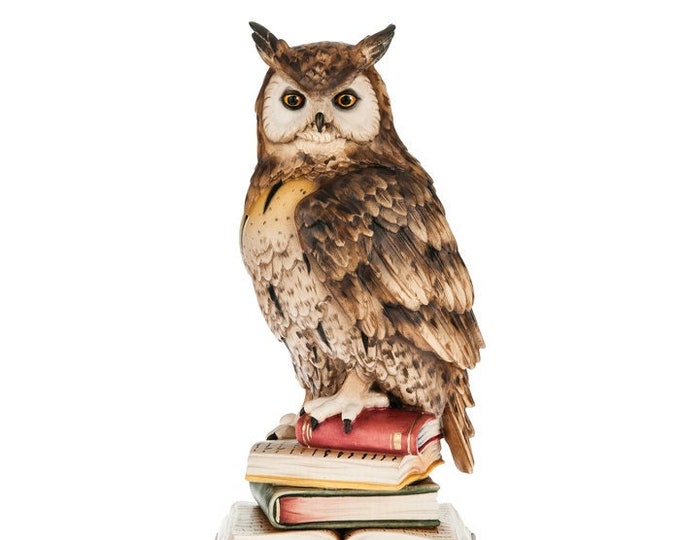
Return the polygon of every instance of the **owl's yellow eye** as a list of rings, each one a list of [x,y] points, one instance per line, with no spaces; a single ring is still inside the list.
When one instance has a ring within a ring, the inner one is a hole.
[[[335,96],[334,101],[336,106],[342,109],[348,109],[353,107],[358,101],[358,97],[351,91],[347,90],[342,92]]]
[[[301,94],[297,92],[291,91],[284,94],[281,99],[284,105],[288,108],[293,110],[301,108],[305,102],[305,97]]]

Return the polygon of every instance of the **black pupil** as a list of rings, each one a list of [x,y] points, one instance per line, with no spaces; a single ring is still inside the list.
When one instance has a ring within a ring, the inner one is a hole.
[[[287,104],[292,107],[297,107],[300,103],[300,99],[299,95],[291,94],[287,96],[286,101]]]
[[[352,96],[348,94],[345,94],[340,97],[340,104],[344,106],[350,106],[352,103]]]

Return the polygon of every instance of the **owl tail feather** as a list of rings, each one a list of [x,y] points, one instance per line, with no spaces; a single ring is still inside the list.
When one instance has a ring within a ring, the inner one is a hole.
[[[466,405],[462,395],[455,393],[449,399],[442,416],[442,425],[445,439],[448,445],[457,468],[461,471],[467,473],[472,473],[474,462],[469,439],[474,435],[474,429],[465,410]]]

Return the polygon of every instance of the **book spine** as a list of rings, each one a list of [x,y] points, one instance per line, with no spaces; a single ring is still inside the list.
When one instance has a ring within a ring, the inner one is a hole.
[[[255,500],[271,524],[277,528],[281,528],[285,527],[279,522],[279,508],[278,499],[275,495],[274,486],[264,483],[250,483],[250,490]]]

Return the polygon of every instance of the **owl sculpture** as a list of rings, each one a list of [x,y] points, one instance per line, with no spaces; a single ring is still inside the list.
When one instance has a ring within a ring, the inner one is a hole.
[[[393,25],[352,45],[331,41],[291,47],[259,24],[251,23],[256,49],[269,68],[256,101],[258,149],[258,161],[247,193],[240,237],[243,259],[251,276],[262,313],[275,336],[287,346],[298,381],[306,391],[303,409],[318,422],[341,413],[347,432],[362,408],[392,405],[426,410],[440,418],[444,437],[460,471],[472,472],[473,460],[469,440],[474,431],[465,409],[473,405],[466,371],[477,363],[483,342],[473,311],[473,287],[429,175],[407,150],[395,131],[388,94],[374,64],[384,55],[395,33]]]

